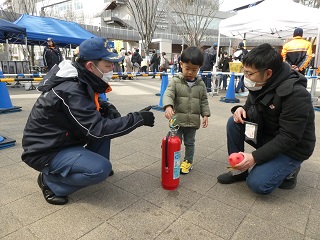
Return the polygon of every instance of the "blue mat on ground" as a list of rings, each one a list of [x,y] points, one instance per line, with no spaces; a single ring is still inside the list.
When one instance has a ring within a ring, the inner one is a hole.
[[[5,113],[7,113],[20,111],[22,110],[21,108],[23,107],[14,106],[13,107],[7,108],[0,108],[0,114]]]
[[[15,145],[16,140],[12,139],[8,137],[2,136],[0,134],[0,150],[2,149],[11,147]]]

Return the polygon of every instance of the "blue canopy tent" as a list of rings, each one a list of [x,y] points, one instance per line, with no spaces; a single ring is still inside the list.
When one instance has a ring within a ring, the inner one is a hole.
[[[5,42],[5,39],[17,38],[20,36],[24,37],[24,36],[26,33],[26,28],[24,27],[17,26],[17,25],[5,20],[1,19],[0,20],[0,40],[1,42]]]
[[[25,41],[26,35],[26,28],[18,26],[10,22],[3,19],[0,19],[0,43],[6,43],[7,45],[6,47],[8,55],[9,53],[8,43],[14,43],[18,42],[21,44],[26,43],[26,39]]]
[[[60,47],[65,47],[69,45],[74,47],[78,45],[83,41],[90,38],[98,36],[91,33],[83,28],[78,24],[74,22],[70,22],[47,17],[42,17],[23,14],[13,23],[18,26],[26,28],[26,33],[28,41],[28,44],[35,45],[42,45],[46,43],[48,37],[52,38]]]
[[[8,44],[9,43],[14,43],[17,41],[19,41],[19,43],[25,43],[25,41],[24,39],[26,35],[26,29],[27,28],[18,26],[10,22],[3,19],[0,19],[0,42]]]

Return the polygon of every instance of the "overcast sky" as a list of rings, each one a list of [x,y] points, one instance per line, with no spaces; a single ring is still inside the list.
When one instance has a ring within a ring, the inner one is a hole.
[[[245,5],[255,2],[259,0],[220,0],[220,11],[228,11],[242,6]]]

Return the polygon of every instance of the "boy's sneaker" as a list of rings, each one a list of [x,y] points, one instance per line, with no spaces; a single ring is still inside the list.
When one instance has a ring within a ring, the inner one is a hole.
[[[192,168],[192,163],[189,163],[188,160],[184,160],[180,165],[180,173],[183,174],[188,174],[189,172]]]

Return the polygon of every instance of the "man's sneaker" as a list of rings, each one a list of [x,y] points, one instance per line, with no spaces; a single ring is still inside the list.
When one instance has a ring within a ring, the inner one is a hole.
[[[188,174],[189,172],[192,168],[192,163],[189,163],[188,160],[184,160],[180,165],[180,173],[183,174]]]
[[[230,171],[231,172],[224,173],[218,176],[217,179],[219,183],[224,184],[230,184],[241,181],[245,181],[248,175],[248,171],[245,171],[239,174],[233,175],[234,174]]]
[[[292,189],[296,186],[297,182],[297,176],[299,172],[301,167],[299,165],[299,167],[286,177],[280,185],[279,188],[284,189]]]

